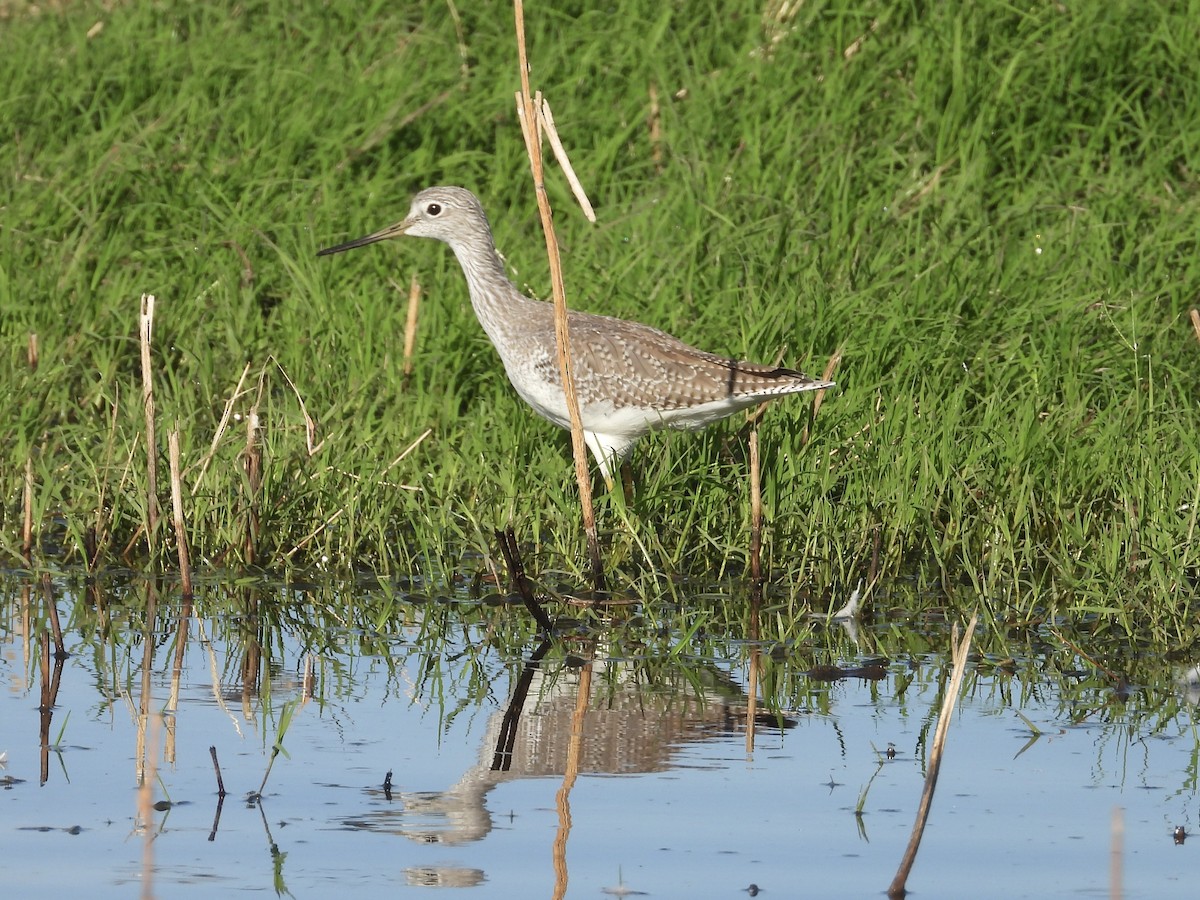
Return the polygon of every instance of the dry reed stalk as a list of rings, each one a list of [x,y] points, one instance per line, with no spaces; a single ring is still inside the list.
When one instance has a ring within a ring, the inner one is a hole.
[[[762,416],[754,416],[751,421],[748,441],[749,449],[749,473],[751,512],[749,553],[750,557],[751,587],[752,594],[761,594],[763,579],[761,560],[762,528],[762,506],[760,460],[758,426]]]
[[[175,651],[170,683],[170,692],[165,708],[167,714],[164,719],[166,734],[164,753],[164,760],[173,766],[176,761],[176,734],[177,712],[181,688],[182,672],[190,630],[189,628],[192,605],[190,598],[185,597],[178,620]]]
[[[749,675],[747,689],[747,698],[746,751],[749,755],[754,752],[756,736],[757,696],[760,677],[762,654],[761,650],[757,645],[753,645],[750,650]]]
[[[1197,340],[1200,341],[1200,309],[1194,308],[1190,310],[1189,315]]]
[[[39,339],[37,333],[29,333],[27,345],[27,364],[31,371],[37,370],[39,362]]]
[[[832,380],[833,375],[841,361],[843,354],[843,348],[838,348],[830,358],[822,376],[822,380],[828,381]],[[819,389],[814,395],[810,421],[814,421],[825,396],[827,389]],[[810,426],[806,425],[801,434],[800,444],[802,447],[808,444],[810,437]]]
[[[752,753],[755,745],[755,730],[757,710],[757,695],[760,678],[762,654],[759,644],[760,636],[760,615],[762,595],[761,581],[751,588],[749,616],[747,635],[750,647],[749,674],[747,688],[748,707],[747,712],[746,745],[746,753]]]
[[[752,598],[761,599],[763,578],[761,560],[762,525],[761,466],[758,426],[772,400],[767,400],[750,409],[745,416],[749,427],[748,446],[751,511],[749,556],[750,560]],[[781,348],[774,361],[774,366],[778,367],[783,359],[785,348]]]
[[[27,457],[24,480],[23,503],[22,552],[26,564],[31,564],[31,558],[33,542],[33,513],[34,489],[32,457]]]
[[[55,658],[60,659],[66,659],[70,655],[65,649],[62,630],[53,589],[51,578],[48,572],[43,572],[41,576],[41,584],[48,617],[50,622],[55,646]]]
[[[157,777],[157,739],[161,717],[156,713],[152,718],[149,729],[150,735],[145,744],[146,759],[142,780],[139,785],[138,796],[138,817],[143,829],[141,892],[142,900],[151,900],[155,897],[154,886],[154,848],[155,832],[152,826],[154,807],[152,786]]]
[[[259,421],[258,406],[258,399],[246,417],[247,440],[243,455],[243,461],[247,482],[248,503],[244,541],[244,560],[247,565],[254,565],[260,526],[260,514],[259,507],[262,479],[262,454],[258,439]]]
[[[958,641],[958,626],[953,627],[951,646],[953,666],[952,671],[945,693],[929,756],[926,779],[909,843],[897,872],[887,891],[888,897],[903,897],[906,893],[906,882],[915,860],[927,821],[938,777],[948,731],[961,688],[969,650],[978,618],[976,613],[969,622],[962,640]]]
[[[544,183],[544,171],[540,140],[542,103],[540,93],[535,97],[530,93],[529,74],[522,0],[514,0],[514,9],[521,90],[517,95],[517,108],[528,155],[547,248],[555,313],[555,331],[559,366],[570,422],[576,479],[579,487],[582,517],[588,546],[594,585],[598,592],[604,590],[605,580],[592,496],[587,455],[574,380],[561,260],[549,202]]]
[[[39,655],[40,689],[39,717],[40,767],[40,785],[44,785],[48,782],[49,762],[49,729],[53,712],[54,700],[51,688],[50,663],[50,635],[44,627],[41,631],[41,651]]]
[[[146,423],[147,482],[147,540],[152,553],[156,550],[157,530],[159,514],[157,495],[157,449],[155,429],[155,405],[153,391],[151,354],[155,298],[153,294],[142,294],[139,321],[139,337],[144,410]]]
[[[161,720],[152,714],[152,679],[154,651],[157,645],[153,635],[156,618],[157,594],[153,583],[148,582],[143,647],[137,734],[136,763],[136,778],[138,786],[137,805],[137,821],[142,829],[143,844],[142,867],[142,897],[148,900],[154,896],[153,885],[154,865],[153,790],[157,769],[157,726]]]
[[[579,774],[585,718],[589,703],[593,671],[593,661],[589,652],[588,660],[580,669],[576,708],[573,713],[571,733],[569,738],[563,782],[556,794],[556,808],[559,822],[552,848],[552,854],[555,879],[554,900],[559,900],[566,896],[569,876],[566,860],[566,848],[572,824],[569,797]]]
[[[402,390],[407,390],[413,370],[413,358],[421,294],[421,288],[415,271],[411,277],[408,298],[404,339],[402,378]]]
[[[648,89],[650,107],[647,122],[651,156],[656,175],[661,175],[663,170],[662,161],[662,143],[660,110],[657,86],[654,82],[650,82]]]
[[[168,437],[170,474],[173,520],[175,533],[183,597],[186,604],[190,604],[193,597],[193,587],[188,544],[183,511],[183,493],[180,463],[179,426],[177,421],[175,427]]]

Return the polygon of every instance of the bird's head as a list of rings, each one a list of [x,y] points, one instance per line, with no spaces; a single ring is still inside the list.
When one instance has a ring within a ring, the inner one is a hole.
[[[449,186],[426,188],[414,197],[408,214],[405,219],[366,236],[338,245],[320,250],[317,255],[324,256],[356,248],[401,235],[408,235],[434,238],[445,242],[453,247],[464,239],[478,233],[482,229],[488,231],[487,219],[477,198],[465,188]]]

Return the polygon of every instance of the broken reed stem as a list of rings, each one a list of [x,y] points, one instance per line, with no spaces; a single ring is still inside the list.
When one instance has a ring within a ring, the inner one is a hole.
[[[402,390],[407,390],[413,370],[413,356],[421,295],[421,288],[415,271],[411,277],[409,292],[404,339],[402,381]]]
[[[541,96],[531,96],[522,0],[514,0],[515,21],[521,88],[517,96],[518,114],[528,155],[548,253],[555,317],[555,330],[559,367],[569,415],[576,477],[579,488],[582,516],[588,547],[594,585],[597,591],[603,591],[605,582],[591,489],[587,455],[575,386],[570,347],[569,330],[560,255],[548,198],[545,190],[543,161],[541,151]]]
[[[168,437],[171,490],[173,519],[184,602],[190,602],[194,596],[189,551],[183,512],[183,496],[180,461],[179,436],[179,427],[176,421],[175,427]]]
[[[752,603],[758,604],[761,600],[763,578],[761,562],[762,521],[761,469],[759,435],[759,425],[772,401],[768,400],[759,404],[746,413],[746,419],[749,426],[748,444],[749,452],[749,472],[751,511],[749,555],[750,559]],[[774,364],[777,368],[782,361],[785,348],[781,348],[777,354]]]
[[[55,648],[55,655],[57,659],[66,659],[69,655],[65,649],[62,631],[51,579],[49,572],[43,572],[41,576],[41,584],[48,617],[50,621]]]
[[[38,368],[39,360],[39,339],[37,333],[29,333],[27,345],[27,363],[30,370],[34,371]]]
[[[217,757],[217,751],[215,745],[210,745],[210,752],[215,772],[218,790],[218,801],[214,815],[214,819],[210,831],[208,838],[209,843],[215,841],[224,800],[227,795]]]
[[[538,93],[537,97],[541,101],[538,108],[539,116],[539,136],[543,130],[550,143],[552,150],[575,197],[588,221],[595,224],[596,218],[593,208],[570,162],[557,131],[548,101]]]
[[[246,516],[246,525],[243,550],[245,563],[252,566],[255,562],[257,542],[260,528],[259,504],[262,479],[262,455],[258,440],[259,412],[257,398],[246,418],[247,432],[247,441],[243,456],[248,494]]]
[[[223,781],[222,774],[219,765],[217,751],[215,745],[210,745],[210,754],[214,768],[218,790],[218,796],[223,799],[227,794]]]
[[[153,294],[142,294],[139,321],[139,337],[144,408],[146,424],[147,482],[147,538],[151,554],[156,550],[157,529],[159,514],[157,495],[157,450],[155,428],[155,407],[153,391],[151,356],[154,310],[156,300]]]
[[[32,558],[33,536],[33,497],[34,488],[32,459],[30,455],[26,462],[24,482],[23,501],[22,554],[27,564],[31,564]]]
[[[749,620],[747,634],[750,650],[749,673],[746,693],[748,702],[746,736],[746,753],[752,753],[755,746],[755,739],[757,707],[757,695],[762,663],[762,651],[759,645],[760,635],[760,616],[762,593],[761,583],[756,586],[752,586],[750,599]]]
[[[961,688],[970,646],[978,618],[976,613],[969,622],[962,640],[958,641],[958,626],[953,627],[951,647],[953,665],[949,683],[946,689],[929,757],[926,779],[909,843],[897,872],[886,893],[890,897],[903,897],[906,893],[906,881],[914,863],[928,817],[937,781],[948,731]]]
[[[749,449],[750,513],[750,543],[749,547],[751,582],[751,591],[760,595],[763,581],[761,558],[762,532],[762,507],[759,438],[758,426],[761,419],[761,415],[752,417],[748,441]]]
[[[1200,341],[1200,309],[1193,308],[1189,311],[1189,315],[1197,340]]]
[[[153,787],[157,775],[158,727],[162,717],[150,711],[153,707],[152,696],[154,650],[157,645],[154,636],[156,617],[157,596],[153,583],[147,583],[147,591],[141,684],[141,696],[139,701],[136,758],[136,775],[138,787],[138,806],[137,826],[142,829],[143,844],[142,867],[142,898],[154,898],[154,866]]]
[[[43,786],[49,781],[50,730],[56,699],[56,684],[61,668],[61,662],[56,662],[54,677],[50,672],[50,635],[43,626],[40,630],[40,650],[39,659],[40,680],[39,727],[39,785]]]
[[[751,645],[749,681],[747,689],[748,700],[746,744],[748,754],[754,750],[758,681],[761,656],[757,642],[759,638],[759,618],[763,589],[763,578],[761,556],[763,515],[762,509],[759,425],[769,403],[761,403],[748,416],[750,428],[748,439],[749,455],[749,472],[751,511],[749,556],[751,577],[748,639]]]

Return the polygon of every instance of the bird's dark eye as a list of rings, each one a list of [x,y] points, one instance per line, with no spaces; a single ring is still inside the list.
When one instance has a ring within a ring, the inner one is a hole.
[[[430,203],[427,207],[427,214],[435,217],[441,214],[442,207],[439,203]]]

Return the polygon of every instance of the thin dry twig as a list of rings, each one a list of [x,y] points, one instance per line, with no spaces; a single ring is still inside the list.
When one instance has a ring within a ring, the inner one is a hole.
[[[978,621],[978,614],[974,614],[969,622],[962,640],[958,641],[958,628],[956,624],[953,630],[951,646],[953,663],[929,756],[926,779],[909,843],[897,872],[887,892],[889,897],[903,897],[906,893],[906,881],[914,863],[931,807],[952,715],[960,693],[973,634]]]
[[[834,374],[843,356],[843,348],[839,347],[830,358],[825,369],[821,380],[828,381],[832,380]],[[811,413],[810,422],[815,421],[816,416],[823,402],[827,389],[823,388],[815,392]],[[810,437],[810,426],[806,424],[801,434],[800,443],[802,447],[808,444]]]
[[[457,8],[452,0],[446,0],[447,6],[455,27],[457,46],[461,61],[460,72],[463,82],[462,87],[466,89],[466,82],[470,75],[469,58],[469,50],[465,40],[463,24]]]
[[[192,488],[193,494],[197,491],[206,474],[207,469],[228,426],[234,405],[242,395],[242,387],[252,365],[247,362],[233,391],[226,402],[222,415],[215,432],[208,452],[202,460],[200,469]]]
[[[594,224],[596,220],[594,210],[574,170],[558,135],[548,101],[542,97],[540,109],[539,128],[546,134],[556,159],[561,167],[575,197],[587,219]]]
[[[277,360],[273,360],[296,397],[306,424],[306,444],[309,457],[320,451],[324,444],[323,440],[315,444],[317,433],[317,425],[314,419],[308,413],[304,399],[286,371]]]
[[[409,455],[433,433],[433,428],[429,427],[423,432],[407,447],[394,459],[387,465],[381,474],[381,477],[386,474],[396,465]]]

